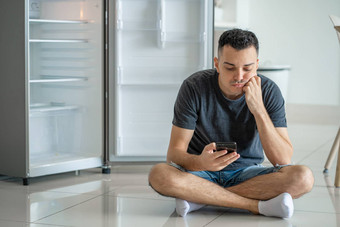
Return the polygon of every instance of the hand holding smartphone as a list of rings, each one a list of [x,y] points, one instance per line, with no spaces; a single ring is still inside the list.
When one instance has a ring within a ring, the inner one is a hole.
[[[228,154],[234,152],[238,151],[237,150],[237,143],[235,142],[216,142],[216,151],[227,150],[228,152]]]

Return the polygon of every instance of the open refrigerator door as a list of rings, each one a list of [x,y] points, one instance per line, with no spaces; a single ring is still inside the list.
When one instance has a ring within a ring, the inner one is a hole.
[[[114,55],[114,73],[111,77],[111,91],[110,96],[113,107],[111,117],[114,127],[110,137],[110,161],[164,161],[170,136],[173,111],[173,106],[180,86],[183,80],[194,72],[212,67],[213,58],[212,54],[213,26],[213,1],[203,0],[117,0],[115,4],[114,31],[113,45]]]

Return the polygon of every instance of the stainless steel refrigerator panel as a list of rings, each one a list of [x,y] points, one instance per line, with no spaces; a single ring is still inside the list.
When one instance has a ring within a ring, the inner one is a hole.
[[[26,177],[28,170],[28,138],[27,134],[28,130],[28,112],[27,107],[28,97],[26,96],[27,92],[27,35],[27,21],[28,17],[26,9],[27,7],[27,1],[3,1],[0,10],[0,26],[1,30],[0,41],[0,67],[1,71],[0,82],[0,103],[1,107],[0,116],[1,125],[0,130],[0,174],[10,175],[20,177]]]

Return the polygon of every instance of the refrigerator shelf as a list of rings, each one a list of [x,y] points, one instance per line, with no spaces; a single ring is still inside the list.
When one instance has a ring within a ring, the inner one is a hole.
[[[29,42],[32,43],[87,43],[88,41],[89,40],[81,39],[30,39]]]
[[[48,106],[50,104],[44,103],[31,103],[30,106],[30,108],[39,108]]]
[[[189,33],[163,32],[158,37],[159,41],[163,43],[172,42],[181,43],[198,43],[205,42],[205,36],[203,35],[193,35]],[[160,29],[156,27],[150,26],[144,26],[130,25],[132,24],[126,25],[125,24],[120,28],[116,30],[120,30],[124,32],[160,32]]]
[[[35,155],[31,155],[30,166],[30,177],[33,177],[45,175],[71,171],[84,169],[89,168],[93,168],[102,166],[102,158],[99,156],[91,155],[85,156],[87,155],[80,155],[80,152],[77,154],[61,153],[57,154],[43,155],[40,153]]]
[[[36,24],[43,23],[50,23],[67,24],[85,24],[89,23],[89,21],[83,20],[59,20],[43,19],[29,19],[30,24],[31,23],[35,23],[33,24],[38,23]]]
[[[69,82],[85,81],[88,79],[84,77],[85,78],[58,78],[42,79],[32,79],[28,81],[31,83],[52,83]]]
[[[49,151],[47,151],[43,153],[36,153],[35,155],[33,151],[33,154],[31,156],[32,167],[38,166],[51,165],[52,163],[55,164],[62,162],[77,160],[80,158],[85,159],[92,157],[92,155],[86,156],[86,154],[76,153],[59,152],[57,151],[53,152]],[[49,160],[47,163],[46,160]],[[48,163],[50,164],[45,164]]]
[[[56,106],[45,104],[41,104],[41,106],[38,106],[38,107],[34,105],[32,106],[31,104],[30,109],[30,113],[35,113],[48,112],[59,111],[63,111],[76,110],[80,108],[77,106],[69,106],[63,105],[59,106],[55,105]]]

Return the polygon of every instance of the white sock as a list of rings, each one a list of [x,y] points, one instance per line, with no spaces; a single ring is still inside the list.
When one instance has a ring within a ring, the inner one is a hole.
[[[289,218],[293,215],[294,209],[293,199],[289,193],[283,193],[272,199],[265,201],[260,201],[258,205],[260,215],[261,214],[267,216],[271,216],[285,218]]]
[[[206,205],[200,204],[199,204],[176,198],[176,210],[177,214],[183,217],[187,215],[189,212],[197,210],[205,206]]]

